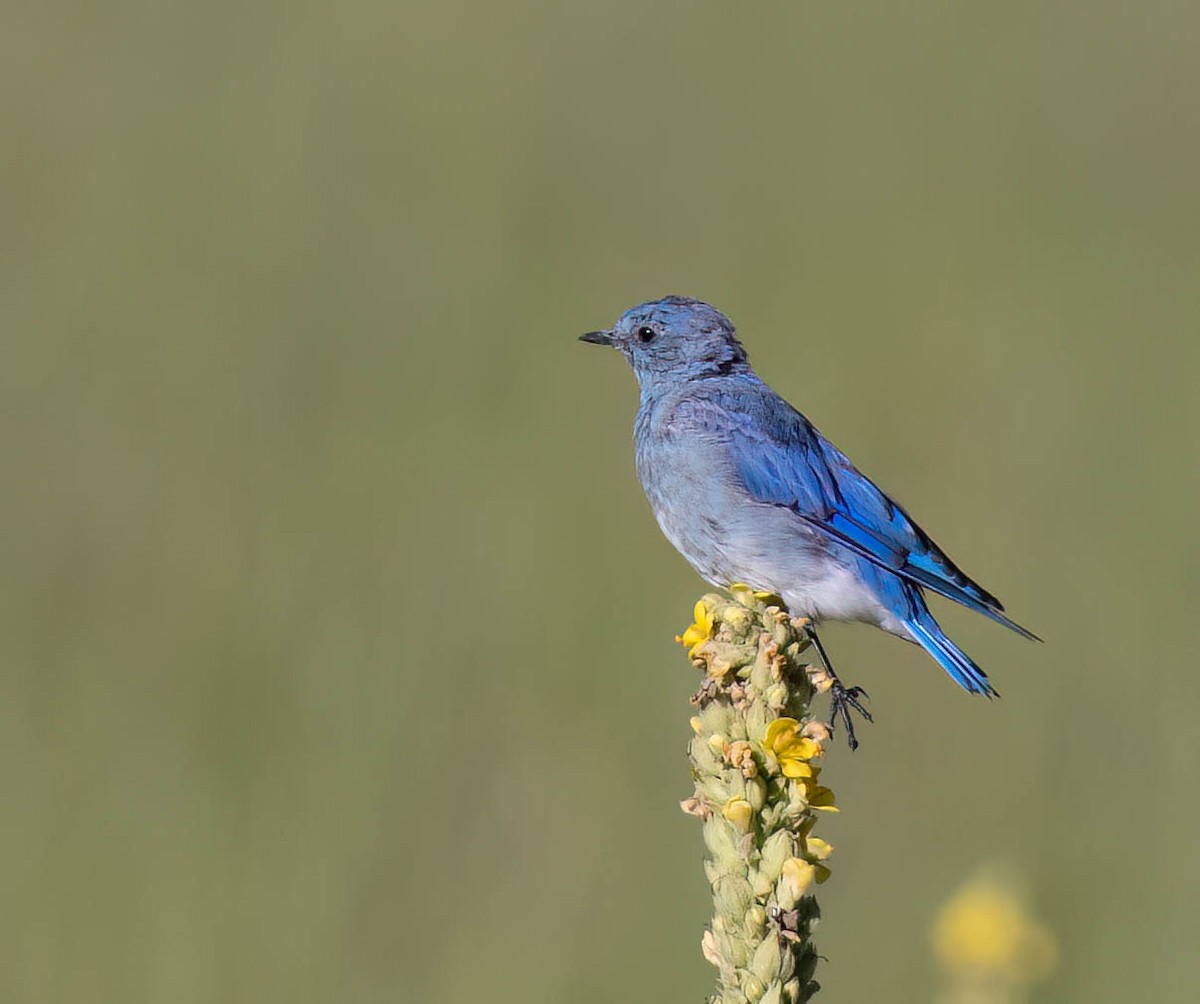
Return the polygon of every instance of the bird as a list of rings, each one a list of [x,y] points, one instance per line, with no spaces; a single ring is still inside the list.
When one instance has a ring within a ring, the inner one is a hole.
[[[896,501],[865,475],[802,414],[758,377],[730,319],[709,303],[676,294],[636,305],[622,314],[613,327],[582,334],[581,341],[616,348],[629,363],[641,389],[634,430],[636,472],[662,532],[704,580],[722,589],[741,583],[780,597],[793,617],[800,618],[831,681],[831,724],[844,723],[850,749],[858,747],[851,710],[872,722],[862,687],[845,687],[830,662],[817,630],[826,621],[864,622],[923,648],[964,691],[989,697],[1000,696],[982,669],[947,636],[928,608],[926,591],[945,597],[1035,641],[1037,636],[1006,616],[1002,602],[966,575]]]

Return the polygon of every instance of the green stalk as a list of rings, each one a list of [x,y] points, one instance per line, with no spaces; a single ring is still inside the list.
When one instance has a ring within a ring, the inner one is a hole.
[[[698,712],[691,722],[695,733],[688,750],[695,782],[695,794],[681,804],[684,811],[702,819],[706,849],[705,871],[713,891],[714,913],[701,944],[704,955],[718,970],[718,991],[710,1000],[716,1004],[795,1004],[809,1000],[820,987],[813,978],[817,957],[811,935],[820,913],[810,888],[830,875],[824,862],[832,848],[811,833],[820,811],[837,811],[830,790],[818,784],[819,762],[830,729],[809,717],[809,702],[826,681],[799,660],[808,643],[801,621],[792,622],[777,599],[735,585],[731,598],[708,594],[696,606],[696,621],[679,640],[688,647],[693,664],[705,673],[694,702]]]

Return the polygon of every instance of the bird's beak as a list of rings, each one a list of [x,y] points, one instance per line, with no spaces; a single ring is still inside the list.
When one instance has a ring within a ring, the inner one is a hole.
[[[611,330],[599,330],[586,333],[580,336],[580,340],[588,343],[601,345],[612,346],[613,342],[612,337],[613,334]]]

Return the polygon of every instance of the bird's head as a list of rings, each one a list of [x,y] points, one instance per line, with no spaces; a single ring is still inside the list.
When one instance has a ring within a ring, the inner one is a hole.
[[[695,299],[679,296],[669,296],[641,304],[625,312],[611,329],[590,332],[580,337],[582,341],[615,347],[626,356],[644,391],[677,382],[747,370],[749,365],[746,352],[736,337],[734,325],[727,317],[711,305]]]

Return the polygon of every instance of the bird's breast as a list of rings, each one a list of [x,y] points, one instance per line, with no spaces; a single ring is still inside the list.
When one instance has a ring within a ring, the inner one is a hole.
[[[637,472],[650,506],[664,535],[706,580],[719,585],[731,583],[727,528],[744,502],[737,494],[731,465],[718,445],[698,437],[650,434],[637,436],[635,453]]]

